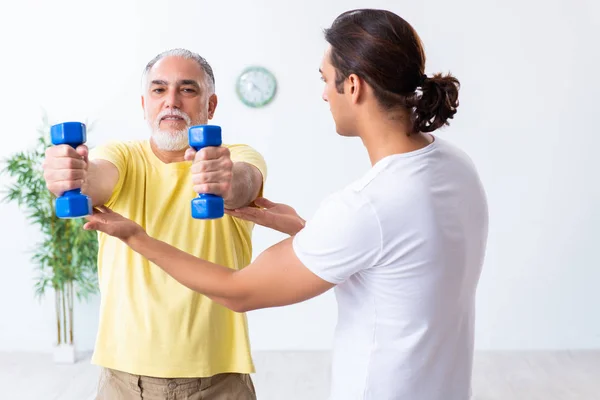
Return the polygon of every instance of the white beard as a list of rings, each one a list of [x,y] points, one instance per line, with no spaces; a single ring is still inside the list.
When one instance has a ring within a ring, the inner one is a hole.
[[[156,146],[160,149],[166,151],[177,151],[182,150],[189,147],[187,128],[176,132],[167,132],[159,130],[153,130],[152,134],[152,138]]]
[[[177,151],[185,149],[189,147],[188,134],[188,129],[191,125],[191,118],[185,113],[178,110],[163,110],[156,118],[154,123],[149,123],[152,134],[152,138],[156,146],[163,151]],[[174,114],[183,118],[186,123],[186,127],[182,130],[176,131],[174,132],[164,131],[160,129],[160,122],[162,117],[170,114]]]

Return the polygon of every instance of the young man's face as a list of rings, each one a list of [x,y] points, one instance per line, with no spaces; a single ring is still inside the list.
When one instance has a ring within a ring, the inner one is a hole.
[[[339,93],[336,87],[336,72],[335,67],[331,64],[330,57],[331,47],[329,47],[325,53],[321,64],[320,71],[325,85],[322,97],[323,100],[329,103],[332,116],[336,125],[336,129],[337,133],[343,136],[355,136],[354,119],[352,116],[352,104],[346,91]]]
[[[146,119],[151,129],[154,142],[161,150],[174,151],[182,150],[188,147],[187,129],[192,125],[205,124],[212,118],[216,107],[216,96],[208,91],[206,75],[202,68],[196,61],[175,56],[169,56],[158,61],[147,74],[146,91],[142,99],[142,105]]]

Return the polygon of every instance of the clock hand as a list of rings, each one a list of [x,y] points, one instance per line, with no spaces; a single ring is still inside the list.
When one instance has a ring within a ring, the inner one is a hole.
[[[251,86],[257,90],[260,94],[262,94],[262,90],[260,90],[260,89],[257,85],[252,82],[250,82]]]

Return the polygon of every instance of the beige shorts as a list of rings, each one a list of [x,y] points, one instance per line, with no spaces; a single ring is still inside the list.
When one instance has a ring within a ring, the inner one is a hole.
[[[158,378],[141,376],[108,369],[101,369],[96,400],[214,400],[256,400],[256,393],[250,375],[237,373],[226,373],[204,378]]]

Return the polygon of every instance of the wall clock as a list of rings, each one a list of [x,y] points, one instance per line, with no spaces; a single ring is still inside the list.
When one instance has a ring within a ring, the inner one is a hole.
[[[277,88],[277,83],[276,79],[272,73],[264,67],[256,66],[250,66],[243,70],[239,76],[236,83],[236,92],[241,102],[250,107],[257,108],[262,107],[270,103],[274,98]]]

